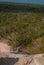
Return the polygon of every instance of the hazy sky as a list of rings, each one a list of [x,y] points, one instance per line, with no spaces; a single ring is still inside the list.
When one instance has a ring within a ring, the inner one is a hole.
[[[3,1],[8,2],[19,2],[30,3],[40,4],[44,4],[44,0],[0,0],[1,1],[5,2]]]

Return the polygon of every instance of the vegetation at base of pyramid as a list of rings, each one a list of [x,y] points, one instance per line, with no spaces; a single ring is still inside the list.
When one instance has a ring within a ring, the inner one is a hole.
[[[10,45],[14,48],[13,49],[19,46],[25,46],[29,53],[35,54],[36,53],[43,53],[44,51],[44,6],[42,5],[27,4],[13,3],[0,3],[0,38],[2,38],[8,40],[9,44]]]

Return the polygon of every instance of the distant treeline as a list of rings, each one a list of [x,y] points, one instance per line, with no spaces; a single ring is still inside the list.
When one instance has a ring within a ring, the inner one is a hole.
[[[0,11],[2,11],[6,12],[4,11],[8,12],[6,11],[11,12],[9,11],[16,12],[29,12],[29,11],[33,12],[37,12],[44,13],[44,6],[35,5],[37,6],[33,5],[35,6],[28,4],[11,4],[13,3],[10,4],[6,3],[8,4],[4,3],[0,3]]]

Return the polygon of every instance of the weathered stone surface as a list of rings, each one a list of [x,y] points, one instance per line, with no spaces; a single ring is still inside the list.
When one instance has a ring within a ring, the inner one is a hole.
[[[17,53],[17,55],[14,51],[14,53],[10,53],[6,52],[7,53],[3,52],[5,53],[0,53],[0,65],[44,65],[44,57],[42,56],[43,54],[32,55],[22,54]]]
[[[42,56],[37,56],[39,57],[34,57],[35,64],[38,65],[44,65],[44,57]]]
[[[42,54],[30,55],[23,52],[19,52],[17,51],[15,52],[9,50],[11,50],[9,46],[4,42],[0,42],[0,65],[44,65],[44,55]]]
[[[0,42],[0,52],[10,52],[10,46],[7,46],[9,45],[5,42]]]

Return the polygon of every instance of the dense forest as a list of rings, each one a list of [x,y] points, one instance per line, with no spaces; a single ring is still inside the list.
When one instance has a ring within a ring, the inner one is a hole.
[[[7,3],[0,3],[0,11],[4,11],[9,12],[7,11],[12,12],[10,11],[15,12],[44,12],[44,6],[42,5],[29,4],[17,3],[9,3],[5,2]]]
[[[33,54],[36,53],[43,53],[44,51],[44,6],[42,5],[27,4],[13,3],[0,3],[0,40],[2,38],[8,40],[10,46],[11,45],[13,48],[14,50],[15,47],[22,46],[26,47],[26,50],[28,50],[28,52]]]

